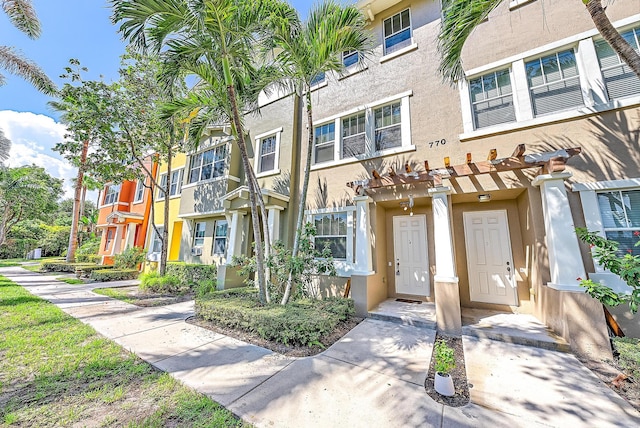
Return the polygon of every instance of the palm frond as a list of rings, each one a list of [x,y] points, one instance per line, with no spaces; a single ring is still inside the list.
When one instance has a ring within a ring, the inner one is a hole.
[[[1,128],[0,131],[0,164],[1,164],[9,158],[10,154],[11,144],[12,144],[10,140],[5,136]]]
[[[10,21],[16,28],[24,33],[30,38],[35,39],[39,37],[41,33],[41,26],[34,8],[30,0],[2,0],[2,8],[7,15]]]
[[[45,74],[38,65],[22,56],[19,52],[8,46],[0,46],[0,68],[3,68],[9,72],[23,78],[31,83],[34,87],[45,94],[50,95],[55,94],[57,90],[56,86]]]
[[[442,14],[441,31],[438,37],[438,50],[441,56],[439,69],[444,81],[453,85],[465,76],[461,58],[463,46],[470,35],[479,24],[485,20],[488,16],[503,0],[442,0]]]

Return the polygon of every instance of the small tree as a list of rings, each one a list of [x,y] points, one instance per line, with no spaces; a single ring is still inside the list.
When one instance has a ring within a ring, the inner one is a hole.
[[[586,288],[587,294],[608,306],[616,306],[627,303],[631,312],[636,313],[640,304],[640,256],[634,256],[629,252],[620,256],[618,243],[599,236],[597,232],[590,232],[585,228],[576,228],[579,239],[591,245],[593,256],[602,267],[619,276],[631,289],[631,293],[617,293],[610,288],[600,283],[595,282],[590,279],[580,279],[580,285]],[[640,239],[640,231],[635,231],[633,235]],[[640,247],[640,240],[634,245]]]
[[[439,339],[434,346],[434,368],[436,372],[444,376],[449,375],[450,371],[456,367],[454,349],[447,345],[447,344],[443,339]]]

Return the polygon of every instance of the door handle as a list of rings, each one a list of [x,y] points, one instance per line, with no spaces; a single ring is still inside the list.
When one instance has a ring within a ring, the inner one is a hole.
[[[396,275],[400,275],[400,271],[399,267],[400,267],[399,259],[396,260],[396,265],[397,269],[396,271]]]

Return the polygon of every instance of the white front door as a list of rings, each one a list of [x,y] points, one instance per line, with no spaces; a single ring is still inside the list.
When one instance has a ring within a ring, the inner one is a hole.
[[[464,223],[470,297],[472,301],[497,304],[518,305],[516,285],[511,250],[506,210],[494,210],[496,211],[464,212]]]
[[[429,273],[429,268],[427,252],[426,215],[414,215],[412,216],[393,216],[394,249],[395,258],[394,262],[395,284],[397,293],[425,296],[430,296]]]

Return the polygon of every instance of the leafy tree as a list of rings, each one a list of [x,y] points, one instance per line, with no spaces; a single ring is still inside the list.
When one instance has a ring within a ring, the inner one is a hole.
[[[6,168],[0,169],[0,245],[4,244],[8,233],[16,224],[25,219],[48,219],[49,213],[57,211],[57,200],[62,194],[62,180],[52,177],[42,168],[35,165],[12,168]]]
[[[311,87],[315,79],[329,72],[344,73],[345,69],[342,58],[343,52],[356,51],[358,56],[358,67],[362,66],[366,55],[372,46],[365,29],[366,25],[365,18],[355,5],[342,6],[331,0],[327,0],[313,9],[305,23],[301,22],[296,14],[293,18],[289,16],[279,21],[269,45],[270,51],[278,52],[274,62],[275,77],[279,84],[297,92],[299,96],[304,97],[306,110],[308,135],[307,147],[303,182],[299,204],[295,238],[291,256],[296,259],[300,247],[309,182],[314,138],[313,115]],[[292,291],[294,273],[292,270],[281,304],[286,304]]]
[[[42,256],[59,256],[65,251],[67,244],[70,231],[70,226],[66,226],[41,224],[40,227],[43,231],[43,236],[36,245],[42,249]]]
[[[462,49],[467,39],[478,25],[483,22],[494,9],[504,1],[502,0],[442,0],[442,28],[439,36],[438,47],[441,54],[440,71],[445,80],[453,83],[465,77],[461,61]],[[600,0],[581,0],[585,5],[598,31],[620,57],[634,72],[640,79],[640,56],[621,36],[613,26],[607,16]]]

